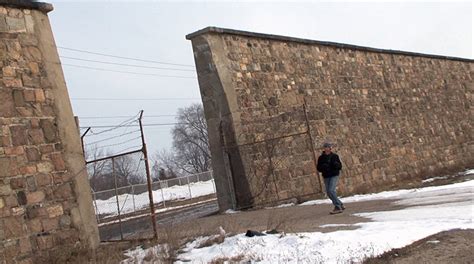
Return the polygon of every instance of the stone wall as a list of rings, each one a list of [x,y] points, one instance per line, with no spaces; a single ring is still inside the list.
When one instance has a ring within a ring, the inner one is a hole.
[[[47,258],[52,249],[62,246],[75,246],[96,247],[98,243],[98,232],[80,143],[80,138],[74,120],[71,106],[53,37],[46,13],[52,9],[51,5],[26,1],[9,1],[13,4],[0,4],[0,204],[0,263],[31,263],[43,256]]]
[[[379,49],[216,28],[207,28],[187,36],[192,41],[200,88],[208,124],[215,179],[221,208],[254,206],[292,198],[304,200],[321,191],[315,168],[312,144],[316,149],[315,155],[319,156],[320,144],[327,140],[334,141],[344,164],[339,191],[349,194],[396,182],[474,166],[473,121],[473,60]],[[307,108],[307,120],[303,108],[305,103]]]

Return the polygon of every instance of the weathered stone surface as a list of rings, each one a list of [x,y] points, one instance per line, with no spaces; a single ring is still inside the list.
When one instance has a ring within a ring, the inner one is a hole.
[[[0,102],[2,102],[0,105],[0,115],[3,117],[9,117],[14,115],[15,108],[14,107],[14,102],[12,99],[12,94],[7,90],[2,90],[4,89],[0,90]]]
[[[71,110],[70,103],[66,101],[68,97],[52,34],[46,14],[52,8],[44,9],[45,4],[33,3],[18,3],[14,1],[7,6],[0,3],[0,242],[0,262],[15,263],[32,263],[39,255],[48,256],[50,249],[59,245],[98,246],[98,233],[87,180],[87,173],[81,170],[85,161],[77,154],[82,150],[77,137],[77,129]],[[71,210],[75,211],[74,226],[71,222]],[[28,8],[38,9],[44,12],[32,11]],[[23,8],[15,8],[19,4]]]
[[[23,18],[20,18],[6,17],[6,22],[10,31],[19,32],[26,31],[26,27],[25,22]]]
[[[15,105],[15,106],[20,107],[25,106],[25,100],[23,96],[23,92],[20,90],[14,90],[13,93],[13,97]]]
[[[0,196],[6,196],[11,194],[12,193],[12,189],[11,189],[10,185],[1,185],[0,188]]]
[[[35,191],[37,192],[32,192],[27,194],[27,202],[28,204],[32,204],[39,203],[43,201],[45,197],[45,195],[43,191]]]
[[[221,209],[233,205],[229,179],[234,179],[236,206],[252,206],[305,195],[321,191],[313,161],[312,143],[318,153],[321,142],[330,141],[337,143],[336,149],[345,165],[341,178],[347,179],[338,189],[348,195],[369,183],[373,186],[382,186],[394,181],[423,176],[429,163],[430,173],[442,173],[443,169],[460,170],[474,165],[474,152],[471,135],[473,128],[471,113],[464,107],[473,103],[467,96],[465,87],[472,87],[472,69],[474,61],[466,59],[370,49],[343,44],[339,45],[250,33],[208,29],[188,37],[192,40],[201,92],[208,126],[212,157],[219,202]],[[222,156],[227,153],[229,160]]]
[[[43,173],[48,173],[53,171],[54,170],[54,166],[50,161],[47,161],[43,162],[37,163],[37,171]]]
[[[66,168],[66,166],[62,157],[60,154],[61,153],[52,153],[51,155],[51,159],[54,165],[55,170],[58,171],[64,171]]]
[[[37,161],[39,161],[41,156],[40,155],[38,149],[35,147],[29,147],[27,148],[26,149],[26,153],[28,161],[32,162]]]
[[[26,131],[27,133],[27,130],[25,126],[13,126],[11,127],[10,128],[10,133],[12,136],[12,142],[14,146],[25,145],[28,143],[27,136]]]
[[[57,137],[56,131],[56,127],[52,121],[48,119],[43,119],[40,121],[40,125],[42,128],[44,133],[45,139],[46,137],[47,142],[52,142],[56,141]]]
[[[26,181],[24,177],[16,177],[18,178],[14,178],[10,179],[10,185],[12,189],[22,189],[26,187]]]
[[[63,209],[61,205],[56,205],[54,206],[48,207],[47,210],[49,218],[54,218],[60,216],[64,214]]]
[[[16,167],[14,161],[13,162],[11,158],[4,157],[0,157],[0,177],[12,176],[13,175],[16,173]]]

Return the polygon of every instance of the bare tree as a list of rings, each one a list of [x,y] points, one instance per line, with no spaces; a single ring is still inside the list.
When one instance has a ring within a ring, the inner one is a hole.
[[[193,104],[187,107],[179,109],[177,115],[177,123],[172,130],[173,142],[173,147],[171,151],[162,150],[155,153],[154,157],[155,161],[153,169],[156,178],[159,176],[161,169],[164,169],[165,175],[171,176],[175,175],[179,177],[186,174],[193,174],[210,170],[211,168],[211,158],[208,140],[207,124],[205,118],[203,108],[201,104]]]
[[[211,158],[208,140],[207,124],[205,118],[203,108],[201,104],[192,104],[191,106],[179,109],[177,118],[178,124],[172,129],[173,141],[173,146],[180,169],[187,173],[197,173],[209,170],[211,165]]]
[[[158,151],[154,154],[153,159],[152,172],[152,176],[154,180],[164,180],[179,177],[183,175],[180,173],[179,164],[174,152],[163,149],[160,151]]]

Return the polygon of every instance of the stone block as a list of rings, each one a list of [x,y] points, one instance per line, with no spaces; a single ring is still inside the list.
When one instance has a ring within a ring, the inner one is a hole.
[[[25,126],[11,126],[10,129],[10,133],[12,138],[12,142],[14,146],[24,145],[28,144],[27,135],[26,130],[27,130]]]
[[[14,101],[11,92],[7,90],[0,89],[0,102],[2,102],[0,105],[0,116],[5,117],[10,117],[14,115],[15,114]]]
[[[26,26],[24,18],[18,18],[10,17],[6,17],[6,22],[9,28],[9,31],[18,32],[26,32]]]
[[[41,145],[39,144],[45,143],[45,138],[43,132],[43,130],[39,128],[35,129],[30,129],[28,132],[29,137],[30,141],[33,145]]]
[[[50,174],[41,173],[37,175],[36,176],[36,181],[38,186],[40,187],[47,186],[52,184],[52,179],[50,175]]]
[[[11,194],[12,194],[12,189],[10,185],[1,185],[0,188],[0,196],[7,196]]]
[[[5,236],[7,240],[8,239],[20,237],[25,233],[25,231],[23,227],[23,218],[19,216],[15,217],[8,217],[3,219],[4,223]]]
[[[46,162],[41,162],[36,164],[37,168],[37,171],[41,173],[49,173],[53,171],[54,169],[54,165],[49,161],[44,161]]]
[[[41,221],[43,229],[43,232],[49,232],[55,230],[57,230],[59,227],[59,219],[57,218],[49,218],[47,219],[42,219]]]
[[[24,147],[22,146],[18,146],[14,147],[4,147],[4,150],[5,154],[9,156],[22,155],[26,152],[24,152]]]
[[[26,89],[28,90],[23,90],[24,98],[26,102],[35,102],[36,98],[35,99],[35,94],[34,90],[32,90]],[[24,85],[26,84],[24,83],[23,83]]]
[[[25,209],[22,207],[13,207],[12,209],[11,207],[12,216],[20,216],[25,214]]]
[[[67,215],[62,215],[59,220],[59,223],[60,227],[64,229],[65,228],[70,228],[71,226],[71,217]]]
[[[36,244],[39,250],[46,250],[50,249],[54,247],[54,240],[52,236],[50,235],[44,235],[42,236],[38,236],[36,239]]]
[[[15,106],[20,107],[26,106],[25,105],[25,101],[22,90],[14,90],[13,93],[13,98]]]
[[[26,187],[26,181],[24,177],[16,177],[18,178],[14,178],[10,179],[10,185],[13,190],[20,189],[22,189]]]
[[[47,208],[47,210],[49,218],[54,218],[60,216],[64,214],[62,205],[54,205],[56,206],[51,206]]]
[[[26,154],[28,161],[32,162],[35,161],[39,161],[40,159],[40,154],[37,148],[35,147],[29,147],[27,148],[26,149]]]
[[[8,26],[7,24],[4,16],[0,16],[0,32],[8,32]]]
[[[34,26],[34,24],[35,26],[34,21],[31,15],[25,15],[24,20],[25,18],[26,29],[28,33],[34,33],[34,28],[35,30]]]
[[[44,93],[45,92],[41,89],[36,89],[35,92],[36,101],[39,102],[45,102],[46,100]]]
[[[26,176],[26,181],[28,189],[28,191],[33,192],[35,192],[37,189],[36,179],[35,176],[28,176],[27,178]]]
[[[34,165],[25,165],[27,166],[20,167],[19,172],[21,173],[19,174],[26,175],[32,175],[36,173],[37,171],[36,166]]]
[[[45,195],[43,191],[35,191],[37,192],[32,192],[27,194],[27,203],[29,204],[33,204],[43,202]]]
[[[32,251],[31,242],[30,244],[30,240],[27,236],[26,238],[21,238],[19,242],[19,246],[20,252],[24,254],[29,253]]]
[[[34,75],[39,75],[40,71],[38,63],[34,62],[29,62],[28,65],[30,70],[33,76]]]
[[[10,208],[13,207],[18,206],[18,202],[17,199],[15,195],[11,195],[7,197],[4,197],[5,202],[6,206]]]
[[[47,119],[43,119],[40,121],[40,125],[42,128],[44,133],[45,139],[46,137],[47,142],[55,142],[57,139],[57,129],[56,125],[52,122],[52,120]]]
[[[62,153],[52,153],[51,156],[51,161],[53,162],[55,170],[58,171],[62,171],[66,170],[66,166],[61,154]]]
[[[6,78],[4,77],[2,81],[3,81],[4,86],[8,88],[19,88],[23,87],[23,85],[21,79],[15,78]]]
[[[15,77],[16,75],[16,73],[15,68],[14,68],[10,66],[5,66],[2,68],[3,76],[4,77]]]
[[[38,233],[43,232],[42,223],[41,225],[41,220],[37,218],[26,221],[28,222],[27,223],[27,227],[29,232],[34,233]]]
[[[5,207],[5,203],[4,199],[0,197],[0,209],[3,209]]]
[[[54,145],[48,144],[46,145],[40,145],[40,151],[42,155],[50,153],[54,151]]]
[[[26,87],[32,88],[36,88],[40,87],[40,78],[38,77],[32,77],[27,74],[22,74],[22,82],[25,88]]]
[[[66,200],[69,199],[74,198],[74,194],[70,184],[69,183],[65,183],[57,187],[57,188],[54,192],[55,198],[58,199],[62,199]]]
[[[48,216],[47,212],[45,207],[41,207],[38,205],[31,205],[27,207],[27,219],[43,218],[47,218]]]

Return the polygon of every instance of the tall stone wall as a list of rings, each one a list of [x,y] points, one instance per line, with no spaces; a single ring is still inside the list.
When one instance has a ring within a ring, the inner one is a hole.
[[[52,11],[52,5],[27,1],[6,1],[12,4],[0,4],[0,204],[0,263],[31,263],[43,256],[47,258],[52,249],[62,246],[75,246],[96,247],[99,241],[97,227],[80,142],[79,134],[74,119],[58,55],[46,12]]]
[[[473,60],[379,49],[216,28],[207,28],[187,36],[192,42],[202,98],[208,123],[214,173],[221,208],[254,206],[292,198],[304,199],[321,190],[314,164],[314,157],[319,155],[319,145],[327,140],[335,142],[344,165],[341,177],[340,190],[347,194],[412,178],[437,174],[447,170],[457,170],[474,166],[473,121]],[[317,149],[314,156],[312,145]],[[306,116],[302,105],[306,105]]]

